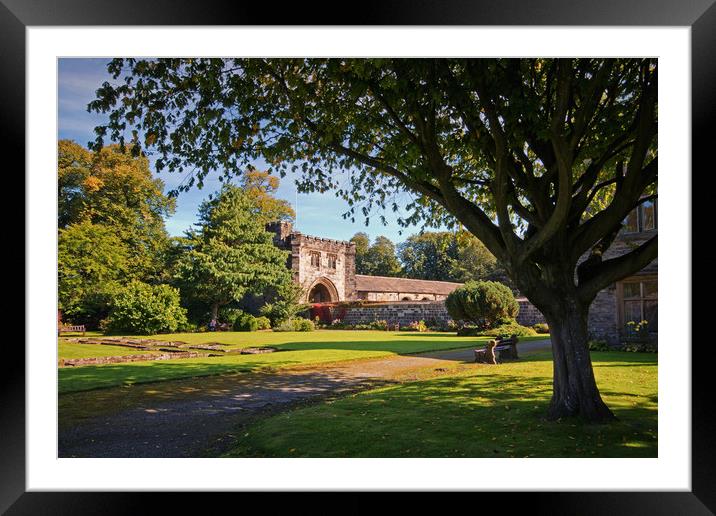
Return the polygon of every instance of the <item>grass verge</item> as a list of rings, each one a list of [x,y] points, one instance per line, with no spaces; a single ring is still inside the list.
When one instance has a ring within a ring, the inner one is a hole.
[[[549,422],[542,419],[550,399],[552,371],[551,355],[544,353],[534,355],[525,360],[494,366],[478,366],[461,374],[366,391],[341,399],[291,411],[260,421],[242,430],[234,448],[226,456],[241,457],[657,457],[657,354],[593,353],[595,375],[604,400],[619,418],[619,422],[608,425],[586,425],[574,420]]]

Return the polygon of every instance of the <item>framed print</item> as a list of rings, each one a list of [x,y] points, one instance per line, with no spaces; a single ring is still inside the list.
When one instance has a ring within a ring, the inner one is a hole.
[[[3,394],[1,508],[9,514],[125,512],[141,509],[149,496],[171,506],[176,492],[321,491],[476,491],[512,508],[524,503],[537,513],[712,514],[716,509],[714,464],[708,452],[714,429],[708,379],[713,350],[693,337],[692,258],[692,182],[704,176],[716,101],[716,10],[711,1],[609,4],[551,2],[395,2],[361,6],[350,19],[332,19],[329,6],[242,6],[178,1],[153,5],[0,0],[1,123],[6,149],[25,165],[26,348],[8,344]]]

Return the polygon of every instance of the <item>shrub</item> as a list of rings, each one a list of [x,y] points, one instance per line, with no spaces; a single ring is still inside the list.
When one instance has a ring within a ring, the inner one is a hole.
[[[264,316],[260,316],[255,318],[255,319],[257,323],[257,329],[260,330],[267,330],[271,328],[270,318]]]
[[[370,329],[377,330],[382,330],[384,331],[388,329],[388,324],[386,320],[378,320],[370,323],[369,324]]]
[[[515,318],[519,311],[519,305],[510,289],[502,283],[490,281],[469,281],[449,294],[445,302],[449,314],[455,320],[468,321],[481,328],[486,329],[493,328],[502,320]]]
[[[187,322],[187,323],[179,327],[177,331],[185,333],[195,333],[199,332],[203,330],[203,326],[192,322]]]
[[[428,330],[427,326],[423,320],[419,320],[421,321],[414,321],[410,323],[407,327],[403,328],[400,328],[406,331],[410,331],[425,332]]]
[[[290,332],[295,331],[294,328],[293,321],[291,320],[286,320],[272,327],[272,331],[277,332]]]
[[[256,318],[252,315],[247,313],[240,313],[236,318],[233,324],[233,331],[246,332],[256,331],[258,328],[258,322]]]
[[[548,334],[549,332],[549,328],[548,324],[544,323],[538,323],[534,325],[533,324],[533,329],[539,334]]]
[[[480,329],[473,326],[463,326],[457,329],[457,336],[477,336],[482,335],[483,330]]]
[[[648,321],[643,320],[638,322],[632,321],[627,322],[624,336],[624,340],[628,342],[641,343],[648,343],[650,340],[648,325]]]
[[[657,343],[652,341],[644,341],[640,342],[628,342],[623,345],[622,350],[626,352],[637,352],[658,353],[658,348]]]
[[[588,342],[588,346],[590,351],[612,351],[614,350],[606,341],[602,340],[595,339]]]
[[[287,332],[291,331],[304,332],[313,331],[315,328],[313,321],[307,319],[299,318],[294,319],[290,319],[283,322],[273,328],[273,331],[278,332]]]
[[[186,316],[186,310],[180,306],[179,290],[164,284],[158,285],[151,285],[137,281],[132,281],[124,287],[118,289],[112,297],[110,312],[105,324],[106,330],[111,333],[123,333],[152,335],[158,333],[169,333],[174,332],[188,324]]]
[[[234,325],[236,320],[243,315],[244,315],[244,311],[238,308],[223,307],[219,308],[217,322],[220,323],[229,323]],[[209,315],[209,320],[211,317]]]
[[[500,336],[508,336],[515,335],[519,337],[538,335],[537,333],[533,328],[524,326],[521,325],[514,320],[507,320],[505,321],[501,321],[499,325],[493,328],[481,331],[481,335],[497,337]]]
[[[293,320],[294,327],[294,331],[304,332],[313,331],[315,328],[314,322],[308,319],[299,318]]]

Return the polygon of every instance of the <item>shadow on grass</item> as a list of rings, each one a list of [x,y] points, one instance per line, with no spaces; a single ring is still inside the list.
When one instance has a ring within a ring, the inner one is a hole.
[[[657,456],[657,410],[646,397],[636,406],[631,401],[622,403],[620,392],[609,392],[605,397],[620,421],[609,425],[585,425],[576,420],[553,422],[544,420],[551,393],[551,377],[503,374],[450,377],[406,384],[361,394],[332,403],[295,411],[267,419],[246,430],[246,436],[240,438],[230,456],[313,457],[617,457]]]
[[[64,368],[59,369],[59,394],[63,393],[104,388],[138,383],[157,382],[176,379],[251,372],[267,368],[266,361],[247,361],[236,363],[222,363],[217,360],[213,363],[211,358],[204,359],[180,359],[168,361],[153,361]],[[267,367],[278,368],[301,364],[301,360],[287,360],[272,360]]]

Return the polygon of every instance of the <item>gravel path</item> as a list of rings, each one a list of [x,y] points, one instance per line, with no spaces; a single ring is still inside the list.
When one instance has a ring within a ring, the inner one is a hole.
[[[181,457],[214,456],[231,445],[234,431],[258,416],[287,409],[298,404],[311,402],[377,386],[418,378],[426,372],[454,371],[456,367],[482,367],[472,363],[473,355],[472,348],[340,363],[331,365],[292,368],[270,373],[249,373],[172,381],[68,394],[60,397],[59,457]],[[549,339],[520,344],[520,354],[549,349]]]

